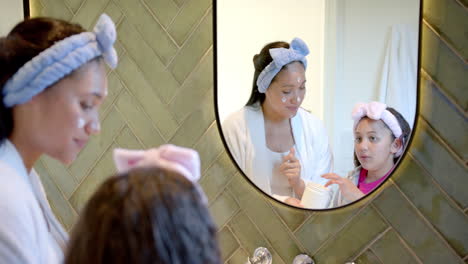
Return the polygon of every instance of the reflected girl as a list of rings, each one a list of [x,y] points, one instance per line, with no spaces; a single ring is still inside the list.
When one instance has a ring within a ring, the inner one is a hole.
[[[403,152],[408,141],[411,131],[408,123],[398,111],[379,102],[373,102],[366,104],[357,104],[354,109],[352,115],[354,122],[354,156],[356,168],[345,178],[333,173],[323,175],[322,177],[329,180],[325,186],[336,184],[334,188],[333,197],[329,207],[338,207],[355,201],[369,193],[388,177],[393,170],[394,166]]]
[[[247,176],[261,189],[268,194],[280,200],[285,201],[286,197],[294,197],[300,199],[304,191],[305,184],[310,181],[322,184],[326,182],[320,175],[330,172],[332,164],[332,155],[329,148],[328,139],[323,124],[319,119],[300,107],[306,92],[306,86],[305,72],[307,65],[306,56],[309,52],[308,47],[301,39],[295,38],[290,44],[283,42],[275,42],[267,44],[253,59],[255,68],[253,86],[250,98],[245,107],[229,116],[222,125],[223,132],[230,151],[237,163]]]

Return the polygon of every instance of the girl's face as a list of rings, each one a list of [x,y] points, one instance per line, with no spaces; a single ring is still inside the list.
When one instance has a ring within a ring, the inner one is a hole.
[[[86,144],[91,134],[97,134],[100,130],[100,124],[98,110],[103,100],[107,94],[107,80],[104,65],[101,61],[95,60],[84,65],[68,76],[59,81],[32,99],[33,109],[31,116],[32,127],[35,131],[34,136],[34,143],[39,152],[44,153],[66,164],[71,163],[76,157],[79,152]]]
[[[264,106],[269,108],[278,118],[291,118],[295,116],[305,96],[306,91],[305,84],[305,70],[303,64],[300,62],[293,62],[284,67],[276,76],[265,93],[266,96]]]
[[[363,168],[369,171],[377,171],[383,173],[382,176],[386,174],[394,165],[394,156],[401,146],[400,140],[396,139],[394,140],[391,132],[381,120],[372,120],[368,118],[363,118],[358,124],[355,131],[354,149],[357,157]]]

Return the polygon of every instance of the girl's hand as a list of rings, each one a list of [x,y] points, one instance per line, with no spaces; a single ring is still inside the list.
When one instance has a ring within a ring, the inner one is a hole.
[[[301,173],[301,166],[300,162],[296,157],[294,148],[291,148],[289,154],[283,157],[283,161],[279,168],[279,172],[283,175],[287,177],[289,185],[294,188],[298,186],[299,186],[302,181],[300,177]]]
[[[341,193],[346,200],[351,202],[359,199],[363,197],[364,195],[357,187],[356,185],[347,178],[340,177],[340,176],[334,173],[329,173],[321,176],[322,177],[329,180],[324,186],[327,187],[332,184],[338,184]]]
[[[291,197],[287,197],[289,198],[286,198],[284,202],[290,205],[292,205],[297,207],[301,207],[305,208],[304,207],[301,203],[301,201],[296,198]]]

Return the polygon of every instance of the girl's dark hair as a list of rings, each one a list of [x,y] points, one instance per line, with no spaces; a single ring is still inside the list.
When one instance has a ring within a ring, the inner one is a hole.
[[[72,35],[86,31],[80,25],[67,22],[62,20],[49,18],[34,18],[25,20],[14,27],[6,37],[0,37],[0,145],[12,134],[13,126],[12,109],[4,106],[3,99],[3,88],[8,79],[14,75],[23,65],[41,52],[53,45],[56,42]]]
[[[409,139],[409,137],[411,134],[411,129],[408,123],[405,119],[398,111],[393,108],[387,106],[386,110],[387,110],[396,117],[397,120],[400,126],[402,131],[402,135],[400,137],[402,144],[403,152],[405,149]],[[357,167],[361,165],[356,155],[355,151],[353,151],[354,159],[354,165]],[[395,157],[394,160],[394,164],[396,164],[398,160],[401,156],[399,157]],[[392,132],[392,140],[395,140],[395,137]],[[387,129],[389,129],[387,125],[384,123],[385,127],[387,127]]]
[[[263,103],[265,99],[265,94],[258,91],[257,82],[258,77],[264,68],[273,61],[271,56],[269,50],[273,48],[288,48],[290,47],[289,43],[281,41],[276,41],[278,42],[273,42],[268,44],[263,47],[259,54],[256,54],[253,58],[254,65],[255,69],[251,94],[246,106],[251,106],[258,102]]]
[[[103,183],[90,199],[84,208],[80,218],[72,232],[65,260],[65,264],[84,263],[136,263],[143,264],[147,263],[174,264],[190,263],[197,264],[216,264],[221,263],[221,259],[216,236],[217,229],[203,200],[197,187],[183,176],[175,172],[159,168],[138,168],[124,174],[109,178]]]

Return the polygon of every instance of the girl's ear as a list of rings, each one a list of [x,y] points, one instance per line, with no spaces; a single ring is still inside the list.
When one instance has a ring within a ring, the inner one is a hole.
[[[397,138],[392,142],[391,147],[391,153],[395,154],[395,158],[396,157],[402,156],[401,155],[403,151],[402,150],[403,146],[401,138]]]

